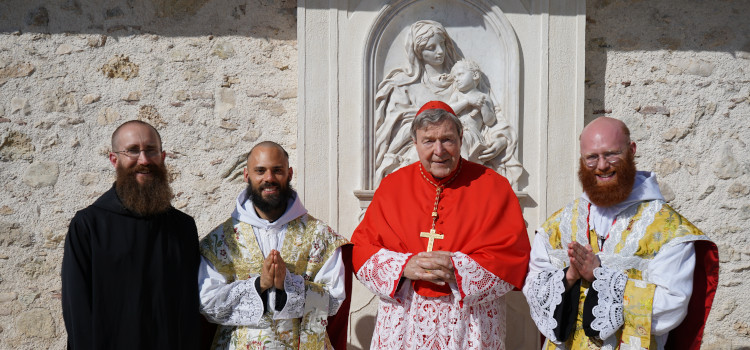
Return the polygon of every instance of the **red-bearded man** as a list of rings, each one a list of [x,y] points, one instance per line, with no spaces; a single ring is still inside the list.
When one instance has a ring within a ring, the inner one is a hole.
[[[580,137],[581,153],[579,175],[584,191],[581,197],[554,214],[538,229],[532,248],[529,274],[523,290],[529,304],[533,320],[546,338],[545,349],[699,349],[704,325],[710,309],[718,280],[718,255],[716,247],[704,234],[664,202],[654,173],[637,171],[634,159],[636,147],[625,124],[613,118],[601,117],[586,125]]]

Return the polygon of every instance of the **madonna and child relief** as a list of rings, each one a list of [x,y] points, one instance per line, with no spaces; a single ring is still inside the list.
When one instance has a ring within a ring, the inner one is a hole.
[[[505,176],[515,188],[523,169],[515,156],[517,144],[517,133],[505,117],[503,107],[490,84],[490,80],[475,59],[461,55],[461,44],[454,41],[441,23],[430,20],[420,20],[410,26],[405,40],[406,60],[398,67],[385,67],[387,74],[378,84],[375,99],[375,136],[374,155],[375,163],[374,184],[379,183],[385,175],[418,160],[410,134],[411,124],[419,108],[428,101],[439,100],[449,104],[463,123],[463,141],[461,152],[463,158],[486,166]],[[497,87],[504,90],[512,87]]]

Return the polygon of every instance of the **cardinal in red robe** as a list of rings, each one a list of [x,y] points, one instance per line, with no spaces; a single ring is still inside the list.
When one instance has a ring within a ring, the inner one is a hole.
[[[362,221],[353,234],[353,262],[357,278],[380,299],[377,322],[371,345],[371,349],[505,349],[505,293],[522,287],[528,266],[530,246],[519,203],[508,181],[502,176],[488,168],[461,158],[462,124],[446,103],[431,101],[421,108],[412,124],[412,136],[420,161],[396,171],[383,179]]]

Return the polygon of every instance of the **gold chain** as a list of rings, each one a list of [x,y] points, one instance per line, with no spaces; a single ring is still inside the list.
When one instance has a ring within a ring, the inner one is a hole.
[[[432,230],[435,230],[436,224],[438,217],[438,207],[441,193],[444,188],[454,180],[456,179],[460,172],[462,167],[462,161],[459,157],[459,164],[458,169],[452,177],[446,182],[441,184],[437,184],[430,180],[424,173],[422,164],[420,162],[420,172],[423,177],[427,182],[436,187],[436,194],[433,211],[431,215],[433,219],[432,226]]]

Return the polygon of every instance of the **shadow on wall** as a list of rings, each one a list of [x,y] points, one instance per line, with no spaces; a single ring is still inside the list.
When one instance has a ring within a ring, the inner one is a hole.
[[[355,329],[354,334],[359,344],[365,344],[370,345],[373,334],[373,330],[375,325],[376,319],[375,315],[367,315],[360,318],[357,322],[354,328]],[[362,348],[356,347],[351,345],[352,341],[350,338],[348,349],[353,350],[362,350]]]
[[[116,2],[103,2],[87,0],[41,1],[9,0],[0,2],[0,32],[41,33],[46,34],[65,33],[88,34],[99,34],[115,37],[143,34],[153,34],[172,37],[209,35],[222,36],[232,35],[283,40],[296,40],[296,0],[264,0],[252,1],[220,0],[132,0]]]
[[[745,20],[750,7],[750,2],[743,0],[708,2],[693,0],[644,1],[634,0],[617,1],[609,0],[600,1],[587,1],[586,15],[585,110],[585,123],[589,122],[597,117],[613,113],[605,101],[605,92],[607,88],[606,72],[609,64],[613,64],[608,56],[608,52],[665,51],[668,56],[676,52],[699,52],[703,51],[726,52],[735,57],[750,57],[750,21]],[[692,65],[676,63],[674,69],[705,76],[708,63],[696,62]],[[648,80],[647,74],[634,74],[631,80],[618,82],[623,87],[638,87],[655,83]],[[650,67],[651,71],[670,67]],[[625,68],[620,65],[617,69]]]

